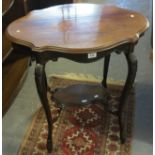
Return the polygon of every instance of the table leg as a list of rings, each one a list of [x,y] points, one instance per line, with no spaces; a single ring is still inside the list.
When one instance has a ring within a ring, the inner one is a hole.
[[[104,70],[103,77],[102,84],[106,89],[107,87],[107,77],[109,65],[110,57],[112,55],[109,54],[107,55],[106,55],[104,59],[105,59],[104,62]]]
[[[47,147],[49,153],[51,153],[52,149],[52,119],[50,108],[48,104],[47,93],[47,81],[45,71],[45,65],[37,63],[36,65],[35,72],[35,78],[37,90],[42,104],[45,111],[46,116],[48,124],[48,132]]]
[[[48,83],[47,84],[47,79],[45,71],[45,68],[43,71],[43,75],[45,80],[45,84],[46,92],[49,90]]]
[[[137,70],[137,60],[135,56],[133,54],[134,47],[135,46],[131,45],[128,53],[125,53],[126,58],[128,65],[128,73],[124,88],[123,87],[123,91],[122,94],[120,98],[119,115],[120,131],[120,135],[121,141],[123,144],[126,140],[126,136],[127,132],[126,127],[126,112],[125,114],[126,103],[128,96],[129,93],[131,89],[135,79]]]

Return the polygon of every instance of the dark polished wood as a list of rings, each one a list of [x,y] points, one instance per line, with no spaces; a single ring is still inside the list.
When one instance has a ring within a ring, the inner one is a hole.
[[[53,147],[52,142],[52,120],[51,116],[52,117],[48,103],[47,94],[47,82],[45,76],[45,70],[44,72],[45,65],[42,64],[38,62],[36,65],[35,72],[35,79],[38,93],[42,104],[45,111],[46,116],[48,124],[48,131],[47,146],[48,152],[51,152],[52,150],[52,145]]]
[[[48,125],[48,135],[47,148],[50,153],[52,150],[52,120],[46,94],[48,89],[45,71],[45,64],[50,60],[56,61],[61,57],[81,63],[89,63],[94,62],[104,57],[105,57],[104,69],[102,85],[102,89],[97,89],[97,94],[103,95],[102,98],[106,97],[107,78],[110,56],[112,53],[116,52],[117,54],[124,53],[128,64],[128,74],[122,94],[120,97],[120,102],[119,111],[114,114],[118,114],[120,127],[121,142],[124,143],[126,139],[126,131],[125,118],[126,120],[125,110],[127,102],[128,93],[132,87],[136,75],[137,67],[137,61],[133,53],[133,48],[141,35],[145,32],[149,25],[148,21],[145,17],[138,13],[133,11],[124,9],[109,5],[85,4],[70,4],[66,5],[62,5],[41,10],[33,11],[26,16],[15,21],[8,27],[7,32],[8,37],[14,44],[14,49],[21,51],[25,54],[35,57],[37,63],[35,71],[35,76],[38,93],[42,102],[46,114]],[[94,96],[95,89],[91,92],[91,87],[86,88],[85,86],[71,86],[67,88],[57,90],[53,95],[53,99],[60,103],[69,103],[73,100],[80,102],[82,100],[81,95],[87,92],[85,98],[86,96],[88,102],[92,102],[92,95]]]
[[[128,64],[128,72],[127,77],[124,88],[122,94],[120,98],[119,113],[119,118],[120,128],[121,126],[120,131],[121,141],[123,144],[126,140],[126,127],[127,129],[126,122],[127,122],[126,119],[127,115],[126,117],[126,109],[127,104],[126,104],[128,97],[128,95],[131,89],[135,79],[137,70],[137,60],[134,54],[133,55],[134,50],[134,46],[132,43],[129,47],[128,51],[127,51],[124,53]]]
[[[147,29],[149,24],[147,19],[139,13],[132,11],[120,8],[110,5],[84,4],[71,4],[69,5],[61,5],[40,10],[33,11],[26,16],[15,21],[9,26],[7,30],[7,34],[11,41],[23,45],[30,47],[34,51],[38,52],[55,51],[66,53],[72,53],[76,54],[80,53],[101,52],[111,48],[128,42],[133,43],[137,41],[142,33]],[[28,35],[32,33],[34,35]]]
[[[100,101],[104,104],[105,103],[107,103],[108,93],[106,91],[102,86],[103,85],[91,84],[79,84],[75,85],[72,85],[64,88],[58,89],[53,93],[53,95],[52,99],[62,107],[69,105],[87,105],[96,101]]]
[[[107,88],[107,77],[109,66],[110,56],[112,55],[108,54],[109,55],[105,56],[104,60],[105,58],[104,63],[103,77],[102,85],[106,88]]]

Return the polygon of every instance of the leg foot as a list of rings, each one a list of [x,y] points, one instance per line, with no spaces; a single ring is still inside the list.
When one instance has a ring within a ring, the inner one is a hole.
[[[121,144],[124,144],[126,141],[127,134],[126,130],[127,132],[126,123],[126,118],[124,113],[122,111],[122,113],[119,117],[120,131],[120,136]]]
[[[51,153],[53,148],[52,147],[52,143],[51,139],[48,139],[47,142],[47,147],[48,153]]]

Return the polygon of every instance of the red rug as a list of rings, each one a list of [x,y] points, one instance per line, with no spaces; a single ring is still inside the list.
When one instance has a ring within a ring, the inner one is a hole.
[[[83,107],[71,106],[64,109],[59,116],[59,109],[55,107],[55,103],[50,102],[52,114],[54,121],[53,139],[54,147],[53,151],[51,155],[131,155],[131,148],[132,126],[133,126],[132,121],[134,102],[134,94],[132,90],[129,97],[127,114],[127,141],[124,145],[120,144],[118,117],[105,111],[104,106],[100,103],[89,105]],[[36,113],[31,124],[27,133],[18,151],[18,155],[47,155],[46,145],[47,133],[47,124],[44,112],[41,107]],[[122,87],[117,85],[110,85],[111,99],[109,102],[112,108],[112,110],[116,110],[118,106],[118,102],[117,99],[120,94]],[[55,88],[58,87],[62,87],[73,84],[81,83],[81,81],[71,80],[56,78],[52,78],[51,88]],[[50,94],[48,94],[49,99],[50,101]]]

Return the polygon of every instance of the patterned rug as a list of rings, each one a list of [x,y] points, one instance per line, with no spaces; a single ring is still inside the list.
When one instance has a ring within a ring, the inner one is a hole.
[[[76,106],[71,106],[67,107],[59,113],[61,109],[56,108],[56,104],[51,101],[51,96],[48,92],[48,96],[54,121],[53,138],[54,147],[51,155],[131,155],[131,148],[132,126],[133,113],[134,101],[134,92],[132,91],[129,96],[127,112],[127,141],[124,145],[120,144],[118,118],[116,116],[105,111],[104,106],[100,103],[93,104],[81,107]],[[42,106],[36,113],[25,137],[18,151],[18,155],[47,155],[46,145],[47,133],[47,124]],[[64,87],[69,85],[81,83],[91,83],[87,81],[80,81],[53,77],[50,81],[50,86],[52,89],[60,87]],[[118,97],[123,87],[119,85],[114,85],[110,84],[109,89],[111,94],[111,98],[108,103],[111,106],[112,110],[116,110],[118,107]]]

